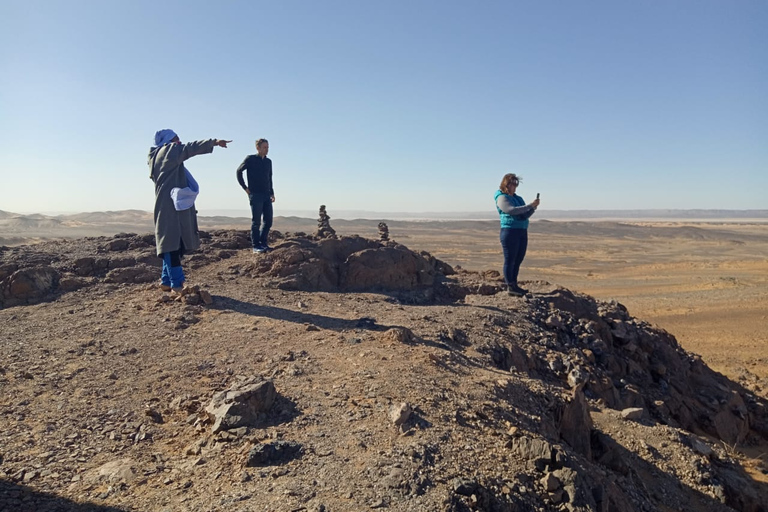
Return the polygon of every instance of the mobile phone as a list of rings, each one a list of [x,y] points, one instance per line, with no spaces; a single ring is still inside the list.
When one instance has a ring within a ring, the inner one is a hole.
[[[540,195],[541,194],[537,193],[536,199],[539,199]]]

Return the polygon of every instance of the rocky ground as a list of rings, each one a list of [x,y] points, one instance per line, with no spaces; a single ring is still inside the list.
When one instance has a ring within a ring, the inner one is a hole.
[[[768,486],[753,476],[768,472],[765,462],[743,458],[741,448],[762,446],[768,436],[766,399],[720,376],[679,347],[673,336],[633,317],[618,303],[606,303],[542,282],[527,283],[533,293],[523,298],[507,296],[497,272],[458,272],[428,254],[414,252],[401,245],[356,237],[318,238],[299,233],[274,235],[275,252],[253,255],[244,231],[218,231],[203,234],[203,248],[184,260],[193,289],[176,299],[162,293],[155,284],[159,271],[152,236],[128,234],[0,249],[0,511],[96,511],[355,511],[373,509],[404,511],[541,511],[766,510]]]

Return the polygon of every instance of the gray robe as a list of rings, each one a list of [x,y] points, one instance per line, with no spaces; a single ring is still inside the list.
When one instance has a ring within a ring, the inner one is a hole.
[[[151,177],[155,183],[155,196],[154,219],[157,255],[178,250],[183,242],[185,251],[191,251],[197,249],[200,245],[198,230],[196,210],[194,206],[186,210],[176,212],[171,195],[171,190],[175,187],[184,188],[188,186],[183,162],[195,155],[211,153],[215,145],[215,138],[203,141],[195,141],[183,144],[167,144],[163,146],[151,148],[148,157],[148,164],[150,168]]]

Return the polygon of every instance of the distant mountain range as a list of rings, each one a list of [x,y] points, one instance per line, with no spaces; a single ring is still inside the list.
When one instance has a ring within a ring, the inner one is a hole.
[[[741,210],[721,209],[638,209],[634,210],[541,210],[537,215],[538,219],[576,220],[589,219],[636,220],[659,219],[679,220],[758,219],[768,219],[768,209]],[[499,217],[494,211],[446,212],[381,212],[361,210],[329,210],[332,219],[358,220],[356,219],[381,220],[495,220]],[[0,219],[19,218],[34,220],[57,219],[63,222],[91,222],[128,223],[140,221],[152,221],[152,212],[140,210],[130,210],[65,214],[19,214],[0,210]],[[214,219],[250,218],[250,211],[230,209],[201,211],[198,216]],[[317,212],[310,210],[279,210],[275,212],[284,217],[317,218]]]

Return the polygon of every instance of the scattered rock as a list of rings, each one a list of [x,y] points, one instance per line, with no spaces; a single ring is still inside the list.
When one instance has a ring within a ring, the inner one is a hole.
[[[159,275],[156,269],[142,265],[133,267],[117,268],[109,271],[104,279],[106,282],[113,283],[149,283],[158,280]]]
[[[568,373],[567,380],[570,387],[576,389],[582,389],[589,380],[590,375],[587,371],[582,368],[578,367],[572,370]]]
[[[416,339],[413,333],[410,329],[403,327],[393,327],[384,332],[383,335],[384,338],[390,341],[398,343],[411,343]]]
[[[129,248],[129,241],[124,239],[117,239],[108,243],[108,250],[113,251],[123,251]]]
[[[249,382],[237,385],[215,394],[205,410],[213,422],[212,432],[214,433],[243,426],[257,426],[261,414],[269,411],[277,396],[277,392],[272,381],[261,381],[259,382]]]
[[[544,439],[521,436],[511,439],[508,444],[510,451],[533,465],[537,470],[542,471],[547,467],[553,467],[557,457],[558,450],[552,445]]]
[[[162,414],[158,411],[152,408],[148,408],[146,409],[145,410],[145,415],[149,417],[153,422],[158,423],[163,423],[163,418]]]
[[[561,483],[559,479],[552,473],[548,472],[540,481],[541,484],[547,492],[553,492],[557,490],[561,487]]]
[[[712,448],[707,444],[699,439],[692,436],[689,440],[692,449],[697,453],[706,457],[710,457],[714,452]]]
[[[479,486],[477,482],[473,480],[467,479],[457,478],[452,482],[453,490],[456,494],[464,496],[470,496],[477,492]]]
[[[644,412],[644,408],[627,408],[621,411],[621,417],[626,420],[639,421],[643,416]]]
[[[395,426],[399,426],[407,422],[413,412],[411,406],[407,403],[403,402],[398,405],[393,405],[390,407],[389,414],[390,419],[394,424]]]
[[[136,480],[137,475],[134,469],[134,461],[129,458],[125,458],[106,463],[95,470],[95,478],[102,479],[112,483],[117,482],[131,483]]]
[[[303,450],[302,446],[298,443],[291,441],[276,441],[265,444],[258,443],[249,451],[246,466],[249,467],[256,467],[270,465],[288,460],[299,456]]]

